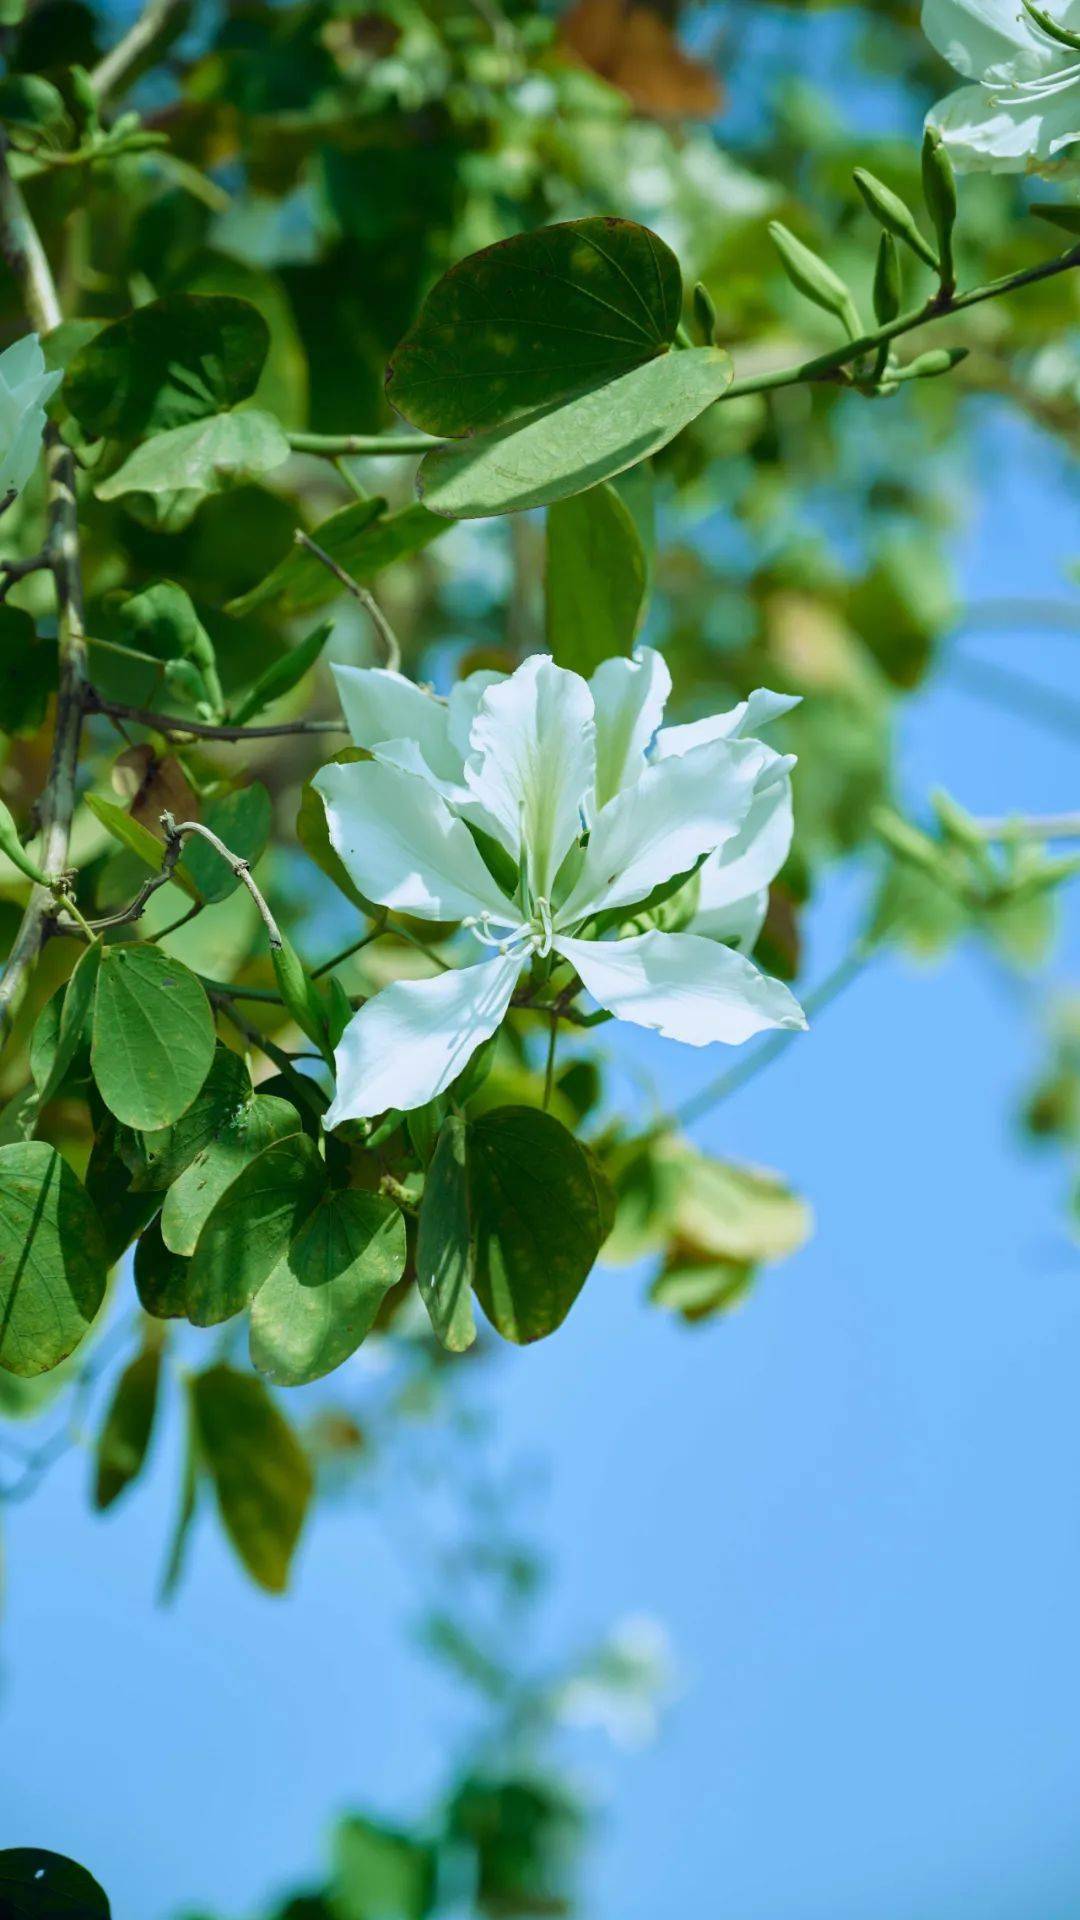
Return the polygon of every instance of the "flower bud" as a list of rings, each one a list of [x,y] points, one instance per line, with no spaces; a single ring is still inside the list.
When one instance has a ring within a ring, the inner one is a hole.
[[[922,149],[922,179],[924,200],[937,236],[940,252],[939,272],[943,286],[951,289],[955,282],[952,239],[957,213],[957,191],[953,165],[940,133],[936,128],[927,126]]]
[[[693,288],[693,311],[703,345],[710,346],[716,344],[716,332],[717,316],[714,302],[706,287],[699,281]]]
[[[890,232],[884,231],[880,237],[873,288],[873,301],[875,316],[880,324],[887,324],[900,313],[902,292],[898,252],[894,238]]]
[[[38,335],[28,334],[0,353],[0,499],[20,493],[27,484],[39,459],[46,422],[45,403],[60,384],[63,371],[48,372]]]
[[[967,348],[934,349],[921,354],[902,368],[897,369],[893,377],[898,380],[908,380],[935,377],[948,373],[967,357],[969,349]]]
[[[889,233],[906,244],[928,265],[936,270],[939,265],[937,256],[918,228],[911,211],[903,200],[873,175],[864,169],[856,168],[853,175],[855,183],[869,211]]]
[[[0,853],[8,858],[24,875],[37,884],[47,886],[51,884],[49,878],[30,858],[23,849],[14,819],[6,805],[0,800]]]
[[[271,948],[271,958],[278,987],[285,1007],[300,1028],[328,1058],[332,1058],[325,1014],[316,986],[307,975],[295,950],[287,939],[283,939],[282,944]]]
[[[862,331],[862,324],[850,288],[820,256],[800,241],[780,221],[769,222],[769,233],[777,249],[786,274],[798,292],[815,304],[839,318],[852,339],[858,339]]]

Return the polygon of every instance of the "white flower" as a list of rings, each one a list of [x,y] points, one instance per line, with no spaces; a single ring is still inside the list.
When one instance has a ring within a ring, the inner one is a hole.
[[[1045,29],[1034,19],[1021,0],[924,0],[922,22],[929,40],[969,84],[948,95],[929,115],[929,123],[939,129],[949,152],[958,165],[971,170],[1060,174],[1080,167],[1080,0],[1044,0]]]
[[[48,372],[37,334],[30,334],[15,342],[0,354],[0,500],[10,493],[18,494],[26,485],[39,458],[46,421],[44,404],[60,384],[62,371]]]
[[[334,846],[365,897],[395,910],[436,921],[459,921],[490,957],[430,980],[392,983],[366,1004],[348,1025],[336,1054],[337,1092],[325,1124],[423,1105],[450,1086],[478,1046],[499,1027],[525,968],[552,955],[569,962],[594,1000],[619,1017],[693,1045],[741,1042],[766,1027],[804,1027],[804,1016],[789,990],[712,936],[743,937],[753,917],[790,840],[789,761],[740,731],[753,717],[768,718],[791,703],[760,693],[731,713],[685,727],[659,728],[670,680],[661,656],[644,649],[636,658],[604,661],[590,683],[536,655],[507,677],[474,673],[444,703],[386,670],[336,669],[352,736],[376,756],[370,761],[325,767],[316,777]],[[704,860],[698,931],[599,937],[665,883],[692,872]],[[494,842],[495,879],[470,828]]]

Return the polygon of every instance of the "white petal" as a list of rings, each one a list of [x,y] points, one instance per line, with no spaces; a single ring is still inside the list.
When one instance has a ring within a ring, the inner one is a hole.
[[[599,942],[557,938],[555,948],[574,965],[590,995],[619,1018],[658,1031],[669,1038],[698,1047],[714,1042],[738,1044],[767,1028],[805,1029],[806,1019],[792,993],[781,983],[763,974],[749,961],[725,946],[688,934],[648,933],[619,941]]]
[[[937,127],[952,158],[960,168],[972,171],[1060,173],[1073,170],[1080,157],[1080,65],[1065,86],[1016,87],[1007,91],[981,86],[962,87],[938,103],[927,122]]]
[[[449,736],[463,767],[470,751],[470,732],[481,698],[488,688],[507,678],[505,674],[489,669],[477,669],[452,686],[448,702]]]
[[[800,696],[781,695],[765,689],[757,689],[744,701],[725,713],[661,730],[657,737],[653,758],[659,759],[682,753],[715,739],[746,738],[755,736],[761,728],[799,704]]]
[[[332,843],[361,893],[379,904],[430,919],[453,921],[488,912],[506,918],[518,918],[491,877],[468,830],[424,780],[375,760],[323,767],[312,781],[323,798]]]
[[[476,1048],[496,1030],[505,1015],[524,961],[520,958],[502,957],[421,981],[397,981],[384,988],[361,1008],[346,1028],[335,1053],[336,1095],[323,1120],[329,1130],[347,1119],[368,1118],[392,1108],[407,1111],[423,1105],[447,1089],[465,1067]]]
[[[32,475],[41,453],[47,416],[42,408],[33,405],[22,413],[0,459],[0,498],[11,490],[20,494]]]
[[[470,733],[472,752],[465,768],[466,782],[498,827],[499,839],[517,862],[526,853],[528,878],[534,895],[548,897],[561,862],[582,831],[582,809],[593,790],[595,778],[595,730],[592,696],[581,676],[556,666],[548,656],[531,656],[511,676],[483,692]]]
[[[595,807],[600,808],[624,786],[635,781],[644,769],[646,752],[659,726],[671,687],[671,674],[663,657],[652,648],[640,647],[632,657],[614,657],[603,661],[589,681],[596,713],[596,763]]]
[[[686,931],[715,938],[736,939],[743,945],[751,929],[755,940],[763,918],[768,886],[785,862],[790,849],[794,828],[790,781],[786,778],[756,793],[746,819],[736,836],[716,854],[709,857],[700,870],[698,908]]]
[[[659,883],[691,870],[700,857],[724,845],[736,835],[749,810],[759,776],[777,757],[759,742],[719,740],[649,766],[638,781],[615,796],[597,815],[576,883],[556,917],[559,928],[575,926],[593,912],[643,901]]]
[[[1050,43],[1040,36],[1019,0],[923,0],[922,29],[938,51],[963,77],[977,80],[1011,71],[1020,78],[1046,69]],[[1059,0],[1052,0],[1047,10],[1064,22],[1073,0],[1062,9]]]
[[[355,744],[370,751],[386,742],[413,740],[431,772],[443,779],[461,779],[462,757],[453,750],[449,737],[450,717],[449,707],[403,675],[385,668],[362,668],[333,663],[332,668],[345,718]]]

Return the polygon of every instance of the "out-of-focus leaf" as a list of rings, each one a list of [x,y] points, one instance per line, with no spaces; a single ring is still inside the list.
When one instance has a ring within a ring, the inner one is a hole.
[[[0,1912],[5,1920],[110,1920],[111,1910],[106,1893],[87,1870],[65,1856],[37,1848],[18,1848],[0,1851]]]
[[[416,502],[387,514],[385,500],[377,497],[348,505],[318,525],[310,537],[357,582],[365,584],[390,565],[423,549],[446,530],[446,521]],[[326,567],[308,551],[298,546],[285,556],[265,579],[228,605],[228,612],[240,617],[271,600],[277,600],[283,613],[299,613],[315,609],[340,596],[342,588]]]
[[[220,1364],[194,1377],[191,1384],[192,1403],[201,1459],[213,1481],[222,1524],[250,1576],[268,1592],[284,1592],[312,1491],[312,1471],[300,1442],[259,1378]]]
[[[547,642],[556,662],[587,677],[604,658],[631,652],[646,590],[646,559],[634,519],[615,489],[606,483],[550,507],[547,514],[546,595]]]
[[[266,708],[285,695],[298,685],[316,663],[333,629],[330,623],[324,623],[312,631],[306,638],[273,661],[233,707],[231,716],[234,723],[240,725],[247,724]]]
[[[269,794],[260,781],[213,799],[203,808],[202,821],[237,857],[254,865],[265,849],[272,822],[272,807]],[[185,842],[183,864],[198,895],[208,903],[216,903],[228,897],[240,883],[234,871],[202,836],[189,835]]]
[[[161,1355],[160,1337],[148,1341],[120,1377],[97,1444],[93,1505],[100,1511],[110,1507],[140,1473],[145,1463],[153,1429],[160,1379]]]

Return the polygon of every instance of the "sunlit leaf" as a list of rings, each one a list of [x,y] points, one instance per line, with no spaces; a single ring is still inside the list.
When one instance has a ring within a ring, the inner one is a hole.
[[[216,1201],[201,1231],[189,1274],[188,1307],[191,1319],[198,1325],[212,1325],[229,1318],[248,1304],[284,1256],[326,1190],[326,1169],[312,1140],[299,1133],[270,1145],[242,1170]]]
[[[156,496],[188,496],[193,501],[259,476],[283,463],[289,454],[289,443],[282,428],[272,415],[253,409],[218,414],[157,434],[137,447],[116,471],[97,485],[98,498],[108,501],[132,493]]]
[[[287,1253],[258,1292],[251,1310],[250,1348],[253,1364],[279,1386],[296,1386],[317,1379],[339,1366],[361,1343],[373,1325],[388,1289],[400,1279],[405,1263],[405,1228],[402,1214],[392,1202],[369,1192],[329,1190],[293,1239]]]
[[[57,1365],[80,1343],[94,1319],[104,1295],[108,1264],[100,1220],[92,1203],[73,1171],[52,1147],[38,1140],[0,1147],[0,1366],[27,1378]]]
[[[124,1124],[146,1131],[171,1125],[191,1105],[207,1077],[215,1051],[214,1023],[204,989],[187,968],[153,945],[117,945],[102,954],[95,997],[91,1059],[95,1081],[109,1110]]]

